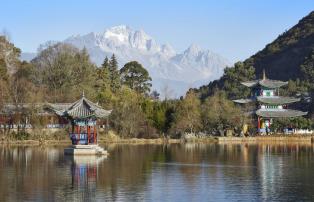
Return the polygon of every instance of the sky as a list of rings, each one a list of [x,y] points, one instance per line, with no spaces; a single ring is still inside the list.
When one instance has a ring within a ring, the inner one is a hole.
[[[208,49],[221,55],[233,62],[243,60],[265,47],[266,44],[271,42],[280,34],[294,25],[303,17],[314,10],[314,0],[194,0],[129,0],[48,0],[44,1],[36,0],[0,0],[0,31],[4,30],[9,33],[11,41],[24,52],[36,52],[39,45],[49,40],[61,41],[72,35],[94,32],[101,32],[110,27],[123,24],[135,29],[142,29],[159,43],[169,43],[177,52],[183,52],[190,44],[196,44],[204,49]]]

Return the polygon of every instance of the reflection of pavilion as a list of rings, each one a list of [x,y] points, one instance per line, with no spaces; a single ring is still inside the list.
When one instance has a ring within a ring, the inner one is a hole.
[[[90,199],[93,195],[96,195],[97,182],[98,172],[98,168],[99,164],[103,162],[106,158],[106,156],[72,156],[70,157],[72,162],[71,167],[72,183],[72,187],[74,190],[78,190],[78,192],[75,192],[82,196],[77,196],[77,198],[80,198],[84,200],[86,199]]]

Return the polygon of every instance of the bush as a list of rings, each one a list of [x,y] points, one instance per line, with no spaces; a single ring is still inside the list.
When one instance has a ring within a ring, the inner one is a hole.
[[[30,134],[24,131],[20,131],[18,132],[14,132],[12,133],[12,137],[16,140],[28,140],[30,136]]]

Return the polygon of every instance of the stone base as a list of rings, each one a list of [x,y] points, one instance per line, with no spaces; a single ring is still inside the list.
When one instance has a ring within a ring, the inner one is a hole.
[[[102,148],[97,145],[72,145],[74,146],[64,149],[64,154],[67,155],[108,155],[108,152]]]

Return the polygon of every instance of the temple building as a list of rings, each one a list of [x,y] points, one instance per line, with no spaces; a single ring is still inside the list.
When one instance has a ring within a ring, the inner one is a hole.
[[[69,105],[66,105],[60,108],[59,105],[50,104],[50,108],[59,116],[64,118],[68,120],[71,125],[69,135],[72,142],[72,147],[65,150],[65,154],[100,154],[106,152],[97,145],[98,141],[97,124],[97,120],[107,118],[110,114],[112,110],[106,110],[102,108],[98,105],[85,98],[84,94],[83,92],[82,98]]]
[[[307,112],[297,111],[299,110],[288,109],[288,105],[297,102],[301,100],[299,98],[287,97],[280,96],[280,90],[279,92],[280,87],[284,86],[288,84],[288,82],[267,79],[264,70],[263,74],[263,78],[259,80],[255,80],[251,81],[243,82],[241,84],[252,89],[252,93],[250,98],[246,99],[242,99],[234,100],[234,102],[242,104],[250,103],[251,102],[255,102],[258,109],[254,111],[257,117],[257,128],[259,134],[267,134],[270,132],[271,124],[273,123],[273,119],[278,118],[289,118],[303,116],[307,114]]]
[[[106,118],[110,115],[111,111],[105,110],[101,108],[101,107],[85,98],[84,93],[81,98],[75,102],[69,105],[64,105],[61,108],[60,105],[50,104],[51,109],[59,116],[64,118],[68,120],[71,124],[71,131],[70,136],[73,144],[86,144],[84,145],[93,144],[97,144],[97,119],[102,119]]]
[[[111,113],[111,110],[105,110],[97,104],[92,102],[85,97],[83,92],[82,97],[73,103],[36,103],[8,104],[4,104],[0,111],[0,132],[8,133],[23,130],[30,133],[35,128],[41,128],[46,134],[51,134],[62,131],[67,130],[72,143],[72,147],[65,150],[65,153],[70,154],[108,154],[105,150],[98,146],[98,133],[100,129],[108,128],[108,118]]]

